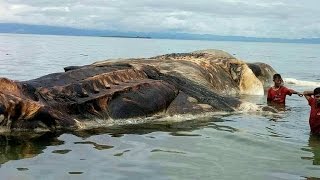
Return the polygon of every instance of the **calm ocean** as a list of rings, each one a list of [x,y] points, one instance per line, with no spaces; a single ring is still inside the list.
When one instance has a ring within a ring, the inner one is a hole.
[[[38,138],[22,137],[0,136],[0,179],[45,179],[49,180],[64,179],[130,179],[134,180],[149,179],[247,179],[320,179],[320,138],[310,135],[308,122],[309,108],[305,99],[294,95],[287,98],[287,104],[286,111],[279,113],[263,113],[259,112],[224,114],[205,117],[189,116],[177,116],[168,118],[164,121],[153,124],[130,124],[129,120],[126,126],[55,134],[45,134]],[[298,91],[311,90],[320,85],[319,65],[320,61],[320,45],[303,44],[199,41],[189,40],[171,40],[118,38],[33,35],[0,34],[0,77],[5,77],[16,80],[27,80],[51,73],[63,71],[63,67],[73,65],[83,65],[106,59],[140,57],[148,57],[170,53],[181,53],[204,49],[218,49],[223,50],[246,62],[264,62],[269,64],[284,77],[286,86]],[[266,104],[266,96],[243,96],[241,99],[258,104]]]

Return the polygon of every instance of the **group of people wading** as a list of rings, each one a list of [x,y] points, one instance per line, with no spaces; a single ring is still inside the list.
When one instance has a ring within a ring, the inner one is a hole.
[[[267,101],[269,105],[278,106],[282,106],[282,108],[285,104],[285,100],[287,95],[291,96],[292,94],[296,94],[300,96],[300,97],[304,96],[308,102],[311,108],[309,120],[310,129],[312,134],[319,134],[320,136],[320,87],[316,88],[312,91],[305,91],[302,93],[300,93],[292,89],[286,88],[283,84],[283,80],[280,74],[274,74],[273,78],[274,86],[270,87],[268,91],[267,100]]]

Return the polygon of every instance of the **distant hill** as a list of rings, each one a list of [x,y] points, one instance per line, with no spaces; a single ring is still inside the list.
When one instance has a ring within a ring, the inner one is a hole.
[[[292,39],[270,38],[258,38],[254,37],[234,36],[223,36],[207,34],[193,34],[187,33],[165,32],[125,32],[106,30],[81,29],[66,27],[39,25],[20,24],[12,23],[0,23],[0,33],[6,33],[29,34],[57,35],[85,36],[89,36],[112,37],[135,38],[144,38],[167,39],[171,39],[194,40],[200,40],[223,41],[231,41],[254,42],[267,42],[290,43],[301,43],[320,44],[320,38],[312,38]]]

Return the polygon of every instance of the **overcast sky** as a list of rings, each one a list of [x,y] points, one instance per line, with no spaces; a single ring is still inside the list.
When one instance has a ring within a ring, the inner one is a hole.
[[[203,34],[261,37],[294,38],[320,38],[320,0],[0,0],[0,23],[22,23],[44,25],[64,26],[81,28],[126,31],[149,32],[165,32],[163,31]]]

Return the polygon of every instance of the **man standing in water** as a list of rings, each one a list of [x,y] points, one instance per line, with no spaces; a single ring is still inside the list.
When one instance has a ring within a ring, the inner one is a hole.
[[[314,134],[320,135],[320,87],[316,88],[315,87],[314,91],[304,91],[304,93],[303,93],[309,104],[311,108],[309,120],[310,130],[311,128],[311,133]]]
[[[273,86],[268,90],[267,103],[273,105],[277,105],[284,106],[285,104],[286,95],[298,94],[301,97],[304,95],[295,91],[296,90],[289,89],[284,86],[283,85],[283,81],[280,74],[274,74],[273,76],[274,86]]]

